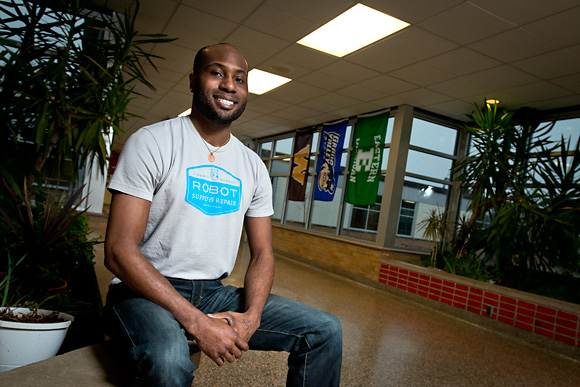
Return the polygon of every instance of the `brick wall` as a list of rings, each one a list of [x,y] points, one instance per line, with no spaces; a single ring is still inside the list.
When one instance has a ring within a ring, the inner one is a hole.
[[[573,345],[580,346],[580,306],[486,283],[467,279],[420,267],[416,267],[399,262],[383,262],[380,269],[379,282],[422,297],[426,297],[503,323]]]
[[[314,233],[308,231],[273,225],[273,245],[276,253],[313,263],[319,266],[328,267],[340,272],[346,273],[351,276],[377,282],[381,265],[384,259],[396,259],[409,262],[420,262],[420,255],[401,251],[395,251],[373,246],[359,242],[346,240],[341,238]]]

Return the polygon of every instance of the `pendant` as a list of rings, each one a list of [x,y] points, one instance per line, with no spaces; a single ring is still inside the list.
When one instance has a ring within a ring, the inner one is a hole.
[[[209,162],[213,162],[215,161],[215,157],[211,152],[208,156],[208,157]]]

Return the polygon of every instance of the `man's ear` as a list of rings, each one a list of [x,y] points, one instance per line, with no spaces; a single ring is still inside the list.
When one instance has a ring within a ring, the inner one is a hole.
[[[190,84],[190,91],[193,92],[196,78],[194,73],[193,72],[189,74]]]

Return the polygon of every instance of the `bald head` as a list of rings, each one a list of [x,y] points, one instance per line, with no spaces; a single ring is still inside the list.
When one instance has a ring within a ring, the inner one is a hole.
[[[247,68],[247,62],[243,56],[235,47],[230,44],[226,43],[218,43],[220,44],[206,46],[200,49],[197,53],[194,59],[193,66],[193,74],[198,75],[205,62],[207,59],[209,53],[215,48],[223,48],[227,47],[229,49],[233,50],[238,53],[241,58],[243,59],[246,64],[246,70]]]

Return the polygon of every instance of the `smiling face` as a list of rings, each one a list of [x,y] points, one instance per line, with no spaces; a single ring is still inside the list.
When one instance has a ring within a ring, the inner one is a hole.
[[[221,44],[203,49],[194,67],[194,72],[190,76],[190,85],[193,92],[193,98],[192,115],[195,109],[208,120],[220,125],[228,125],[241,116],[246,106],[248,93],[247,82],[247,63],[241,54],[232,46],[225,44]]]

